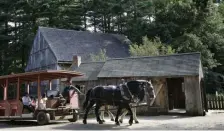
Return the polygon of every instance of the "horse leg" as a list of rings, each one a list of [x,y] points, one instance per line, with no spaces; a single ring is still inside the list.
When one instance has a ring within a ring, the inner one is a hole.
[[[94,101],[90,101],[90,102],[87,107],[83,118],[83,123],[86,124],[87,124],[87,116],[89,111],[95,103]]]
[[[100,119],[104,122],[105,122],[104,117],[104,111],[102,111],[104,110],[100,111]]]
[[[133,113],[133,117],[135,121],[135,123],[139,123],[139,122],[136,115],[137,111],[136,112],[136,107],[134,107],[133,109],[132,107]]]
[[[101,104],[97,103],[95,109],[95,111],[96,119],[99,124],[103,124],[103,122],[100,118],[99,113],[100,105]]]
[[[120,117],[119,122],[122,123],[123,123],[123,119],[126,115],[128,113],[128,109],[127,111],[126,109]]]
[[[114,116],[109,110],[109,105],[107,105],[105,106],[105,110],[108,114],[108,115],[111,119],[111,121],[114,121]]]
[[[120,125],[119,121],[118,120],[119,115],[120,116],[122,108],[123,107],[119,106],[117,112],[115,120],[116,125]]]
[[[114,115],[112,114],[113,113],[108,110],[107,112],[109,116],[111,119],[111,121],[114,121]]]
[[[129,124],[132,125],[133,123],[133,113],[131,108],[129,104],[128,105],[127,103],[126,108],[129,112],[130,114]]]

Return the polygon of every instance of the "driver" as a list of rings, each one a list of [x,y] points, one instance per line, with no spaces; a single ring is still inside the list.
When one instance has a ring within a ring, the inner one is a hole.
[[[71,102],[69,100],[70,96],[69,98],[69,92],[70,90],[74,90],[74,91],[71,96],[74,95],[75,92],[77,92],[81,94],[82,94],[79,89],[73,86],[69,79],[65,82],[66,86],[64,89],[63,94],[64,97],[67,101],[67,103]]]

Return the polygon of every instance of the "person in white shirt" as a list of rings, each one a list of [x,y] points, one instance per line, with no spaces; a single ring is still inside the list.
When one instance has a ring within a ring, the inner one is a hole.
[[[45,92],[42,96],[43,103],[46,104],[47,98],[46,94]]]
[[[32,106],[31,99],[29,96],[30,95],[26,92],[22,98],[23,108],[24,109],[25,108],[29,110],[30,112],[34,112],[34,107]]]

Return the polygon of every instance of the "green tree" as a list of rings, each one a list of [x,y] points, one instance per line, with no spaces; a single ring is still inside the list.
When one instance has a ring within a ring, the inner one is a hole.
[[[175,49],[174,51],[171,46],[160,43],[162,42],[157,38],[153,40],[149,40],[146,36],[144,37],[143,38],[143,44],[139,45],[135,43],[135,44],[130,45],[130,47],[129,51],[132,57],[133,56],[151,56],[164,55],[171,54],[175,53]]]
[[[90,54],[91,58],[91,60],[95,62],[98,61],[106,61],[108,58],[106,54],[106,50],[104,49],[102,50],[101,48],[100,51],[98,54]]]
[[[210,69],[220,64],[213,58],[214,56],[214,54],[209,50],[207,45],[204,45],[199,37],[194,34],[183,34],[185,35],[181,36],[173,41],[172,45],[173,45],[177,52],[185,53],[190,52],[201,52],[202,58],[202,64],[206,67]]]

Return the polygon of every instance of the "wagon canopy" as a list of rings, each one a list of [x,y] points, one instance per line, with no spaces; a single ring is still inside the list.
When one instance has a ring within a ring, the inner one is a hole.
[[[85,75],[79,72],[73,71],[57,70],[45,70],[43,71],[28,72],[24,73],[14,74],[2,76],[0,76],[0,84],[5,84],[5,83],[7,79],[9,83],[14,83],[18,82],[18,77],[20,81],[21,82],[33,82],[38,81],[38,76],[40,79],[40,81],[49,80],[64,78],[69,78],[81,76]]]

